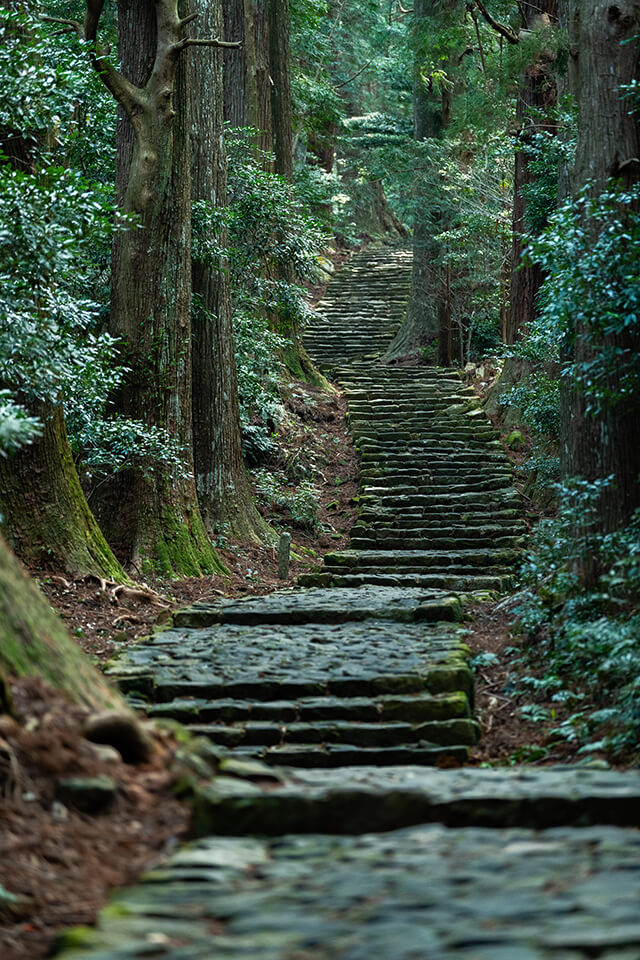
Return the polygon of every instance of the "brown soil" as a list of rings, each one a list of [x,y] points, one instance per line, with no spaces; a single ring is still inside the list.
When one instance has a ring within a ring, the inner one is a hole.
[[[69,704],[37,678],[13,682],[12,695],[15,718],[0,716],[0,818],[3,828],[0,838],[0,955],[3,960],[38,960],[45,957],[58,930],[72,925],[93,923],[111,888],[132,882],[144,869],[161,860],[187,831],[191,809],[175,799],[171,791],[173,777],[169,770],[175,746],[169,736],[155,734],[156,754],[152,762],[137,766],[124,764],[116,753],[97,748],[82,737],[82,729],[89,711]],[[104,774],[118,783],[117,797],[102,814],[82,813],[56,799],[57,781],[69,777],[93,777]],[[7,901],[6,892],[18,899]]]

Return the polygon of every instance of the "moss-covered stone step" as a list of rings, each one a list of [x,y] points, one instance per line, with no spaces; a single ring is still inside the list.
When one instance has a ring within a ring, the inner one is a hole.
[[[416,766],[398,769],[394,767],[335,772],[308,770],[285,776],[281,785],[221,782],[203,786],[198,798],[200,830],[205,834],[210,826],[220,834],[258,833],[280,835],[286,832],[345,834],[387,830],[418,823],[443,822],[451,827],[540,828],[570,824],[584,828],[591,823],[640,828],[640,776],[637,772],[591,771],[575,767],[495,769],[425,770]]]
[[[355,550],[367,551],[382,550],[386,551],[407,550],[421,550],[425,549],[447,551],[468,550],[477,548],[516,549],[524,545],[524,538],[516,536],[500,536],[495,538],[490,536],[465,537],[462,532],[457,539],[449,531],[449,536],[444,538],[436,538],[427,532],[414,536],[401,535],[400,531],[382,533],[378,530],[371,530],[367,533],[352,534],[350,541],[350,547]]]
[[[418,569],[425,568],[436,568],[441,569],[452,566],[463,569],[499,566],[509,569],[518,558],[518,552],[511,550],[461,550],[453,551],[419,550],[373,551],[352,549],[325,554],[325,567],[331,569],[336,567],[345,570],[363,566],[374,567],[380,565],[394,565],[400,573],[404,568]]]
[[[473,745],[477,742],[478,726],[470,719],[434,721],[414,725],[402,722],[352,722],[334,719],[310,723],[304,722],[294,722],[281,725],[267,722],[251,721],[232,725],[197,723],[189,726],[193,733],[207,737],[215,743],[233,748],[241,746],[263,748],[274,746],[343,744],[353,747],[382,747],[424,744],[443,746]]]
[[[387,591],[356,588],[352,593],[337,596],[330,590],[319,589],[280,591],[264,597],[196,604],[173,615],[173,622],[178,627],[203,627],[220,623],[253,625],[322,623],[327,624],[340,624],[371,619],[404,622],[417,621],[456,621],[462,618],[461,606],[456,598],[438,589],[406,591],[391,587]]]
[[[255,757],[268,764],[289,767],[322,768],[403,765],[414,765],[435,766],[441,763],[464,764],[470,757],[470,747],[465,744],[442,746],[435,744],[414,744],[395,746],[368,747],[345,743],[305,744],[301,743],[280,745],[257,750],[253,747],[238,747],[236,752]]]
[[[361,475],[360,480],[362,490],[374,495],[379,491],[393,490],[396,494],[409,495],[415,493],[430,493],[434,495],[449,492],[455,494],[460,493],[483,492],[512,489],[513,478],[507,474],[503,477],[479,479],[462,483],[446,483],[439,479],[439,483],[428,477],[422,480],[415,478],[396,477],[391,472],[384,476],[375,476]]]
[[[637,905],[640,882],[640,836],[633,826],[602,826],[596,815],[610,796],[612,816],[621,815],[622,798],[603,787],[571,801],[570,790],[548,806],[549,825],[529,822],[535,815],[535,781],[530,798],[499,792],[498,811],[508,806],[515,821],[513,828],[449,827],[434,822],[434,806],[406,794],[348,790],[344,798],[335,792],[333,806],[323,805],[288,785],[276,789],[273,803],[265,793],[233,797],[233,780],[227,776],[228,798],[201,802],[199,832],[212,828],[216,834],[182,848],[147,874],[135,889],[121,890],[102,912],[96,927],[71,931],[61,936],[61,960],[138,960],[151,957],[173,960],[477,960],[638,960],[640,940]],[[253,832],[263,835],[220,837],[216,815],[229,833]],[[416,776],[425,778],[458,772],[415,769]],[[303,835],[294,828],[306,814],[314,826]],[[333,771],[311,771],[326,780],[337,776]],[[388,828],[394,802],[397,830]],[[414,819],[420,805],[431,817]],[[284,800],[278,823],[278,799]],[[355,825],[357,836],[345,835]],[[536,787],[541,796],[547,784]]]
[[[449,575],[438,573],[386,573],[378,571],[343,573],[321,571],[302,575],[297,579],[301,586],[350,589],[362,586],[378,587],[421,588],[438,588],[447,589],[461,593],[502,593],[513,586],[513,575],[482,576],[462,575],[456,572]]]
[[[175,671],[166,667],[147,668],[125,663],[112,673],[125,693],[140,694],[157,703],[186,698],[199,698],[264,701],[269,701],[328,695],[339,697],[374,697],[386,694],[397,694],[410,691],[436,693],[448,690],[471,692],[472,678],[468,667],[461,661],[431,667],[423,666],[422,671],[386,673],[381,670],[362,671],[354,675],[340,676],[295,679],[293,675],[270,680],[257,676],[224,680],[203,668],[188,671],[182,667]]]
[[[268,700],[223,698],[215,700],[190,696],[149,704],[148,713],[155,718],[173,719],[186,725],[213,724],[224,727],[237,724],[260,723],[275,724],[280,730],[283,724],[346,721],[357,723],[401,722],[410,724],[447,723],[470,718],[469,695],[472,691],[468,675],[453,665],[432,671],[430,681],[432,687],[442,692],[437,693],[419,692],[407,694],[398,693],[374,696],[350,696],[342,697],[326,695],[288,700]]]

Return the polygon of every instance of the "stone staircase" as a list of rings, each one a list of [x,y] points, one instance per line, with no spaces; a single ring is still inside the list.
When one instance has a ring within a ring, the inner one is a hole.
[[[437,588],[467,593],[473,591],[501,591],[509,587],[525,528],[519,496],[513,487],[511,466],[472,388],[464,385],[458,370],[384,365],[380,359],[399,326],[401,315],[395,312],[381,334],[378,319],[358,317],[359,340],[352,342],[353,323],[348,301],[338,314],[331,299],[328,309],[322,303],[318,312],[325,318],[326,338],[319,360],[344,388],[348,403],[350,428],[361,459],[360,512],[348,550],[327,554],[322,571],[301,577],[300,584],[351,587],[366,584]],[[395,275],[394,291],[407,288],[410,265],[402,251],[384,253],[389,266],[383,271],[378,253],[375,260],[380,278]],[[370,253],[359,256],[342,282],[353,291],[363,288],[361,303],[378,281],[367,280]],[[365,358],[359,354],[373,342],[381,353]],[[307,345],[310,351],[317,350],[317,325]],[[340,361],[350,349],[353,360],[349,365]]]
[[[112,670],[123,690],[152,717],[176,720],[237,756],[250,756],[289,767],[463,763],[477,737],[477,725],[471,716],[472,684],[458,601],[431,590],[365,587],[352,590],[311,589],[207,605],[199,604],[174,616],[174,627],[128,649]]]
[[[405,312],[410,289],[412,255],[410,251],[399,249],[391,252],[387,249],[365,251],[355,256],[332,280],[321,306],[307,327],[304,338],[305,346],[315,362],[331,377],[336,366],[381,355],[388,346],[400,325]]]
[[[360,514],[348,550],[329,555],[323,569],[304,578],[308,586],[260,597],[196,605],[175,615],[171,627],[126,650],[110,670],[135,705],[157,719],[178,720],[198,736],[178,752],[178,762],[190,772],[196,842],[180,850],[107,907],[96,930],[76,929],[59,943],[63,960],[134,960],[146,956],[178,960],[517,960],[640,960],[640,773],[561,767],[461,768],[478,733],[472,717],[473,688],[458,593],[501,590],[509,583],[524,527],[507,460],[473,396],[453,370],[384,366],[379,360],[399,324],[408,287],[409,259],[404,250],[364,251],[333,282],[321,314],[306,334],[310,354],[344,385],[362,468]]]
[[[173,627],[128,650],[113,668],[120,685],[152,717],[178,720],[236,757],[254,757],[268,763],[300,768],[457,764],[466,761],[478,735],[472,715],[472,679],[456,593],[499,591],[509,584],[524,526],[506,457],[474,395],[455,370],[385,366],[380,357],[401,323],[410,277],[410,259],[404,250],[360,252],[333,283],[305,342],[326,372],[332,372],[346,390],[351,430],[361,456],[360,513],[348,550],[326,555],[323,568],[300,578],[301,589],[259,598],[195,606],[174,616]]]

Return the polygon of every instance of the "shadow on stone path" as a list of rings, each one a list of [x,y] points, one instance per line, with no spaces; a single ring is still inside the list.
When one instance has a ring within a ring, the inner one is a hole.
[[[463,764],[477,735],[460,599],[508,588],[525,528],[507,459],[476,399],[454,370],[385,366],[380,359],[401,321],[409,286],[410,258],[403,250],[385,249],[359,253],[334,281],[306,337],[307,350],[346,389],[352,432],[361,456],[360,514],[348,550],[326,556],[323,568],[301,579],[305,587],[264,597],[199,605],[175,615],[172,627],[129,649],[111,670],[133,702],[153,717],[179,720],[201,737],[194,799],[197,831],[204,837],[107,907],[97,931],[79,935],[64,956],[95,960],[243,958],[247,960],[428,960],[640,959],[640,775],[571,768],[435,769]]]

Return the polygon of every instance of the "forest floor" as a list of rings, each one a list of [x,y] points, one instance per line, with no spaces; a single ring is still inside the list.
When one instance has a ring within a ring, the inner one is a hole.
[[[0,844],[0,956],[5,960],[38,960],[45,956],[59,928],[92,922],[112,887],[130,883],[189,832],[189,807],[173,797],[171,764],[176,745],[167,734],[152,764],[133,766],[94,748],[81,735],[87,712],[70,706],[37,681],[22,681],[12,688],[18,722],[0,719],[0,816],[5,828]],[[286,413],[278,440],[277,460],[264,466],[285,478],[278,502],[262,500],[261,511],[274,528],[292,532],[293,559],[288,580],[278,580],[276,551],[272,548],[230,541],[219,548],[230,575],[148,582],[148,590],[119,590],[90,579],[73,581],[53,571],[34,571],[45,592],[82,648],[100,664],[168,619],[172,610],[201,600],[262,594],[293,585],[298,575],[319,562],[327,551],[345,547],[357,514],[358,462],[347,430],[345,400],[340,393],[324,394],[300,384],[289,384],[282,397]],[[483,735],[472,756],[472,764],[507,766],[524,762],[540,765],[583,762],[576,744],[554,740],[552,730],[566,717],[564,706],[536,699],[538,721],[527,710],[533,696],[518,683],[523,653],[513,635],[514,615],[499,601],[473,605],[469,610],[470,643],[476,663],[476,708]],[[118,785],[114,801],[98,812],[82,812],[55,799],[56,784],[64,776],[83,777],[107,776]],[[289,508],[299,474],[314,478],[316,515],[312,529],[297,526]],[[527,453],[510,453],[517,470]],[[589,761],[604,764],[605,758],[589,754]]]

